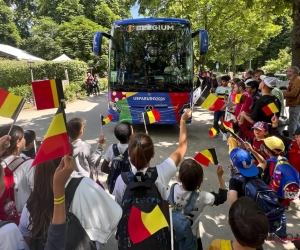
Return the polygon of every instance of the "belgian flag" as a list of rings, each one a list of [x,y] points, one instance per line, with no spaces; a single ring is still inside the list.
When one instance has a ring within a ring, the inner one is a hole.
[[[222,120],[222,123],[224,127],[226,130],[230,130],[230,131],[234,132],[232,123],[228,121]]]
[[[216,152],[215,148],[210,148],[212,149],[209,149],[199,152],[194,158],[196,161],[205,166],[208,167],[210,162],[215,165],[218,165],[219,162],[218,161]]]
[[[23,97],[12,94],[0,88],[0,116],[13,119],[14,120],[16,120],[25,102],[25,100]]]
[[[208,89],[206,89],[202,94],[199,99],[198,103],[202,108],[207,109],[211,111],[217,111],[221,109],[225,104],[225,102],[221,99],[214,95],[215,94],[210,93],[210,90]]]
[[[35,102],[37,110],[41,110],[54,108],[58,108],[62,99],[64,99],[64,94],[63,90],[62,81],[59,79],[52,79],[50,80],[46,80],[36,81],[32,82],[32,87],[35,100]]]
[[[102,125],[106,125],[107,124],[113,119],[113,115],[108,115],[105,119],[101,114],[102,121]]]
[[[262,109],[266,115],[267,116],[274,114],[280,111],[278,109],[274,102],[271,103],[263,107]]]
[[[71,154],[71,149],[70,145],[67,131],[66,126],[65,116],[63,107],[63,104],[61,104],[56,113],[50,125],[42,143],[32,164],[32,166],[61,157],[65,155]]]
[[[216,129],[213,127],[209,130],[210,139],[211,138],[212,138],[218,133]]]
[[[156,109],[151,110],[153,111],[149,111],[144,114],[144,119],[146,124],[151,124],[157,122],[161,120],[161,117],[159,111]]]
[[[233,93],[231,95],[231,100],[232,102],[238,104],[236,103],[240,103],[242,95],[243,94],[239,94]]]

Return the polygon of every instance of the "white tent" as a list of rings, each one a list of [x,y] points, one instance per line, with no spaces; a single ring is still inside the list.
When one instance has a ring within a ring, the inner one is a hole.
[[[38,61],[45,61],[44,59],[36,57],[28,53],[27,52],[11,46],[3,44],[0,44],[0,57],[3,57],[11,59],[27,60]]]
[[[72,59],[67,56],[68,55],[63,54],[62,55],[58,57],[51,61],[72,61]]]

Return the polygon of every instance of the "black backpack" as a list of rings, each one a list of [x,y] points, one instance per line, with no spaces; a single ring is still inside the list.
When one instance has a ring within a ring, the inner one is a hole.
[[[128,158],[128,150],[127,148],[123,154],[120,154],[119,150],[118,149],[117,144],[113,144],[113,149],[114,157],[115,157],[112,161],[110,169],[110,172],[107,179],[107,183],[109,192],[111,194],[113,193],[116,181],[119,175],[123,172],[131,172],[131,166],[130,162]]]
[[[155,184],[158,175],[156,167],[152,168],[148,168],[145,174],[139,172],[135,175],[131,172],[121,173],[122,179],[127,186],[123,197],[122,204],[123,214],[118,226],[116,237],[118,241],[118,249],[123,250],[138,250],[145,249],[166,250],[170,249],[169,215],[168,201],[163,200]]]
[[[72,178],[68,184],[68,185],[65,191],[66,206],[67,216],[68,227],[67,230],[67,239],[66,248],[64,249],[71,250],[97,250],[95,243],[92,241],[90,239],[84,228],[82,226],[79,220],[73,213],[69,212],[69,209],[71,205],[73,198],[77,188],[81,181],[84,177],[80,177],[82,178]],[[41,242],[40,239],[37,243],[37,250],[44,250],[44,246]]]
[[[273,190],[269,188],[267,184],[257,177],[246,178],[239,173],[237,173],[233,178],[243,183],[243,191],[247,197],[251,198],[258,203],[265,213],[268,219],[269,224],[270,228],[270,233],[275,233],[279,229],[284,211],[284,209],[281,205],[276,194]]]

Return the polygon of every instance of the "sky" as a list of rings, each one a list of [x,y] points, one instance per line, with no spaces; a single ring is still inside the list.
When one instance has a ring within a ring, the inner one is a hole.
[[[131,13],[134,19],[135,18],[140,18],[144,16],[140,15],[139,17],[138,12],[139,7],[138,4],[135,4],[131,9]]]

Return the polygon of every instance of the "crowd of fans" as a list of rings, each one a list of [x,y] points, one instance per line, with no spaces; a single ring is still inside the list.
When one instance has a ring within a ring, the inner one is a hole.
[[[279,183],[274,179],[275,167],[271,162],[286,161],[297,170],[295,176],[299,182],[300,163],[300,85],[299,68],[291,67],[286,70],[291,81],[286,91],[277,90],[276,78],[261,71],[247,71],[244,79],[231,78],[226,75],[221,77],[218,83],[216,76],[211,78],[207,75],[199,84],[202,90],[207,88],[226,103],[222,109],[214,113],[214,126],[218,134],[222,133],[229,146],[230,169],[229,193],[223,180],[224,168],[219,164],[215,173],[219,183],[219,192],[208,192],[200,190],[204,175],[201,164],[193,159],[184,157],[187,150],[188,136],[185,122],[191,118],[191,110],[186,110],[181,118],[178,145],[168,158],[154,168],[150,160],[156,156],[152,139],[148,134],[134,132],[131,125],[125,122],[117,124],[114,131],[118,143],[110,145],[104,154],[103,145],[105,141],[104,136],[100,134],[95,150],[80,138],[84,135],[86,120],[79,118],[74,118],[68,121],[67,128],[73,151],[72,155],[31,166],[39,146],[33,131],[25,131],[15,124],[8,135],[10,127],[6,125],[0,126],[0,193],[1,197],[0,210],[0,249],[14,250],[23,249],[101,249],[101,244],[106,243],[117,228],[118,249],[131,249],[132,244],[141,244],[139,250],[146,246],[150,249],[171,249],[172,244],[164,242],[170,240],[167,234],[173,230],[163,231],[163,222],[146,220],[145,214],[151,214],[153,210],[158,219],[160,215],[158,211],[162,211],[165,220],[171,225],[172,212],[168,213],[164,210],[163,201],[172,201],[174,210],[182,211],[189,203],[193,202],[189,215],[191,232],[198,250],[203,248],[198,226],[205,206],[221,205],[228,199],[230,206],[228,223],[234,236],[233,240],[225,239],[215,239],[206,249],[260,249],[272,232],[282,243],[286,243],[286,217],[284,211],[275,230],[271,230],[269,218],[266,214],[266,210],[245,192],[245,178],[256,178],[263,181],[272,191],[277,192]],[[98,168],[110,175],[113,198],[99,185],[93,179],[93,171]],[[291,201],[299,197],[293,194],[293,190],[289,190],[290,198],[282,197],[276,198],[280,207],[288,211]],[[122,166],[126,153],[130,162],[130,172],[115,174],[113,166]],[[289,107],[289,130],[282,133],[286,124],[282,124],[285,104]],[[268,115],[262,110],[268,104],[274,104],[279,111]],[[222,124],[223,120],[231,122],[233,131],[227,140],[227,131]],[[178,183],[170,189],[169,183],[179,170]],[[132,210],[141,212],[142,222],[135,220]],[[233,102],[231,97],[233,93],[242,95],[238,103]],[[179,239],[173,237],[174,245],[178,244]],[[145,197],[144,192],[150,192],[149,196]],[[149,210],[149,203],[154,205]],[[99,159],[104,156],[102,164]],[[190,197],[196,197],[192,202]]]

